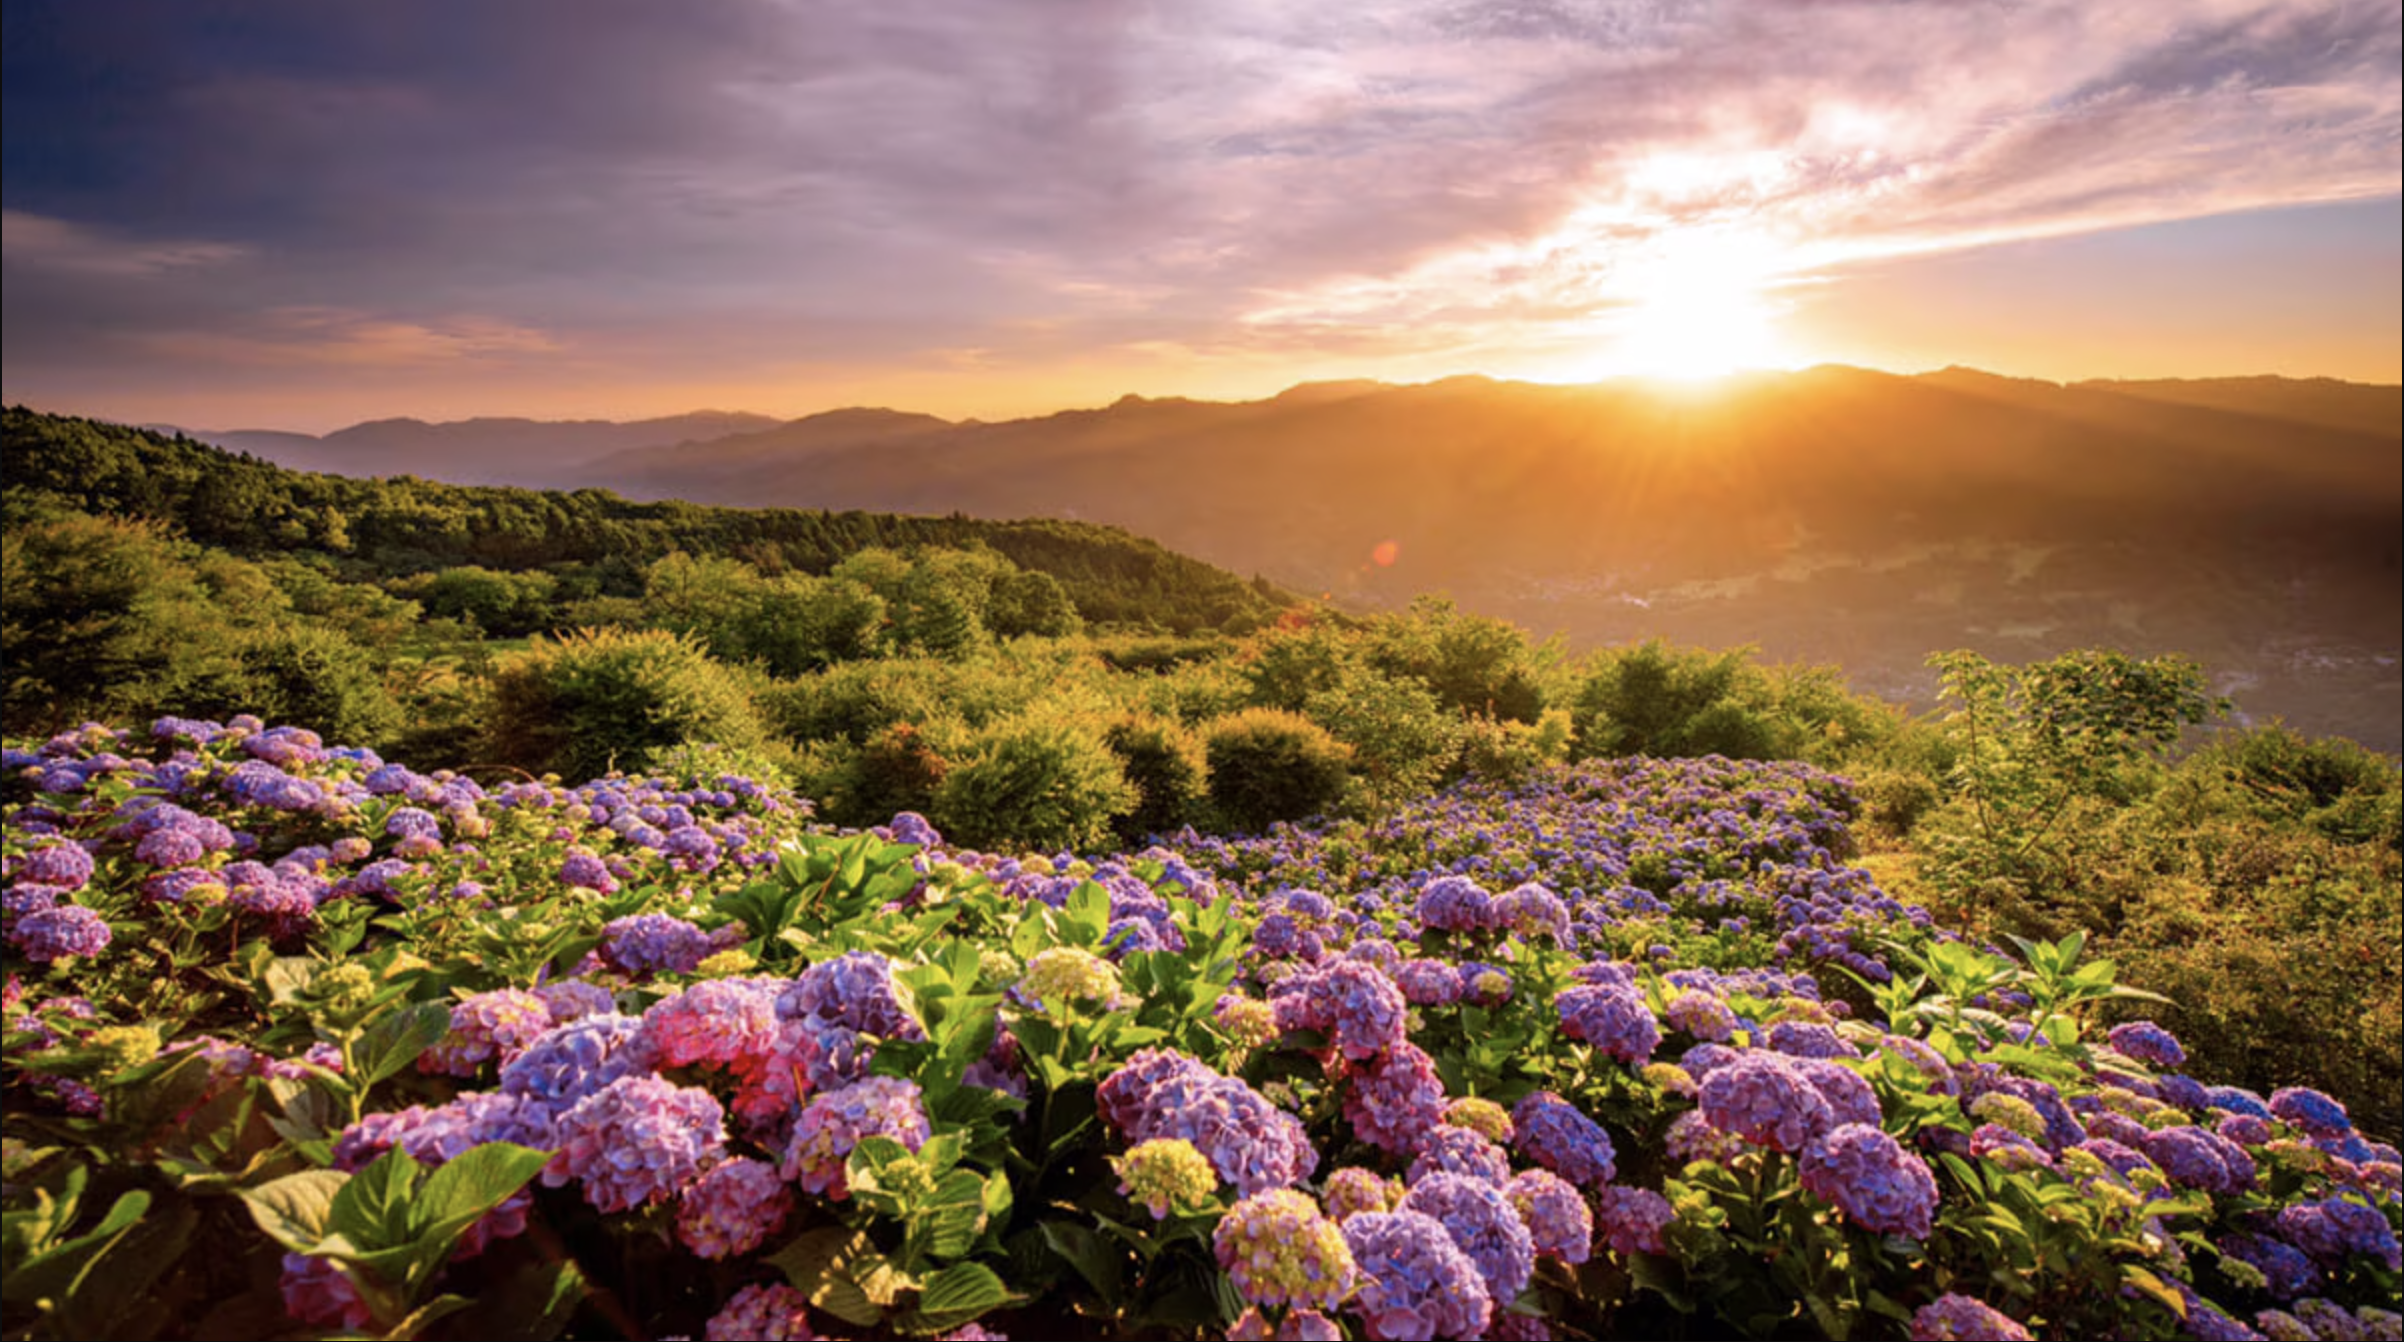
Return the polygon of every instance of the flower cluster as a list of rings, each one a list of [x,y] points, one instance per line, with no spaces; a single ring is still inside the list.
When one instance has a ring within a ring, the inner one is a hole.
[[[1335,1307],[1352,1292],[1355,1273],[1353,1257],[1342,1229],[1322,1215],[1317,1203],[1306,1194],[1290,1189],[1273,1189],[1244,1197],[1222,1218],[1213,1236],[1214,1253],[1242,1299],[1255,1306]]]
[[[1360,1277],[1355,1306],[1369,1338],[1402,1341],[1441,1338],[1466,1339],[1482,1337],[1495,1310],[1479,1267],[1458,1247],[1442,1223],[1419,1212],[1399,1211],[1391,1213],[1366,1212],[1344,1219],[1341,1229]]]
[[[1630,1065],[1642,1064],[1652,1056],[1661,1039],[1659,1024],[1642,997],[1634,989],[1605,985],[1582,985],[1564,990],[1554,999],[1565,1036],[1592,1045],[1600,1052]]]
[[[1191,1210],[1200,1207],[1216,1192],[1218,1177],[1209,1160],[1189,1142],[1178,1138],[1157,1138],[1137,1143],[1124,1154],[1112,1158],[1112,1168],[1119,1178],[1118,1192],[1147,1209],[1156,1220],[1165,1219],[1173,1208]]]
[[[718,1100],[702,1089],[676,1086],[655,1076],[630,1074],[576,1102],[556,1119],[552,1139],[560,1149],[542,1176],[550,1187],[579,1180],[587,1201],[603,1212],[622,1211],[671,1198],[724,1152],[723,1112]]]
[[[1867,1124],[1849,1123],[1834,1128],[1813,1142],[1799,1162],[1802,1187],[1839,1209],[1855,1223],[1872,1232],[1925,1240],[1930,1233],[1939,1190],[1927,1165],[1883,1131]]]
[[[679,1240],[700,1257],[724,1260],[751,1252],[779,1228],[792,1208],[791,1192],[774,1167],[747,1157],[735,1157],[714,1165],[684,1189],[679,1199],[675,1226]]]
[[[873,1135],[892,1139],[916,1152],[932,1133],[918,1083],[902,1078],[871,1076],[851,1085],[813,1095],[799,1115],[780,1167],[784,1178],[798,1182],[805,1191],[839,1201],[848,1198],[846,1160],[862,1139]]]
[[[1595,1187],[1608,1183],[1616,1173],[1616,1152],[1607,1131],[1577,1108],[1553,1092],[1538,1091],[1523,1098],[1512,1110],[1515,1149],[1572,1184]]]

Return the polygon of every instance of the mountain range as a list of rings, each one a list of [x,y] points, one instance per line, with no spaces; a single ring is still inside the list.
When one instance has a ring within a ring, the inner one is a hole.
[[[1912,377],[1832,366],[1744,377],[1706,389],[1629,381],[1565,387],[1464,377],[1417,385],[1310,383],[1265,400],[1231,403],[1127,397],[1109,406],[991,424],[861,407],[788,421],[714,413],[631,424],[385,420],[326,435],[194,434],[287,465],[358,475],[406,473],[470,483],[610,488],[637,498],[1008,517],[1056,516],[1118,524],[1225,567],[1361,606],[1392,605],[1429,590],[1582,646],[1655,635],[1708,646],[1756,643],[1772,658],[1837,662],[1861,688],[1922,704],[1935,690],[1925,654],[1962,646],[2014,661],[2093,644],[2197,655],[2245,709],[2397,750],[2404,627],[2404,389],[2311,379],[2043,382],[1955,368]]]

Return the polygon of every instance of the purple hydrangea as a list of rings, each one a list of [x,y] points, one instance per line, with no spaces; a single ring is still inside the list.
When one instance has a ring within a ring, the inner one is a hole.
[[[1771,1025],[1767,1034],[1767,1045],[1771,1050],[1794,1057],[1813,1059],[1854,1059],[1860,1056],[1859,1050],[1847,1043],[1828,1024],[1794,1020],[1782,1020]]]
[[[1419,1180],[1405,1195],[1397,1210],[1428,1215],[1439,1221],[1478,1268],[1492,1300],[1506,1302],[1515,1300],[1533,1275],[1535,1250],[1531,1234],[1499,1185],[1460,1175],[1436,1173]]]
[[[2113,1026],[2107,1035],[2111,1047],[2133,1060],[2154,1068],[2164,1070],[2174,1069],[2184,1064],[2188,1055],[2180,1042],[2170,1031],[2149,1020],[2140,1020]]]
[[[585,1016],[547,1031],[500,1068],[499,1086],[501,1093],[521,1097],[551,1113],[561,1112],[620,1078],[642,1072],[640,1053],[628,1047],[640,1031],[640,1021],[610,1011]]]
[[[470,996],[452,1006],[448,1033],[416,1060],[419,1071],[462,1077],[473,1076],[484,1063],[497,1059],[505,1064],[554,1027],[547,1003],[533,993],[515,989],[501,989]]]
[[[588,852],[574,851],[566,855],[562,863],[558,878],[566,886],[593,890],[604,895],[615,893],[618,883],[600,857]]]
[[[1344,1114],[1361,1140],[1396,1155],[1414,1152],[1441,1119],[1446,1096],[1432,1058],[1416,1045],[1405,1041],[1377,1057],[1348,1068],[1349,1083],[1343,1101]]]
[[[1938,1190],[1927,1165],[1880,1128],[1853,1122],[1834,1128],[1812,1144],[1800,1159],[1800,1180],[1804,1188],[1842,1211],[1851,1221],[1874,1233],[1899,1235],[1924,1241],[1931,1231]]]
[[[1616,1172],[1616,1152],[1606,1130],[1559,1095],[1540,1090],[1523,1098],[1512,1110],[1515,1149],[1572,1184],[1596,1188],[1609,1182]]]
[[[1663,1014],[1671,1026],[1698,1040],[1721,1044],[1732,1038],[1737,1027],[1735,1014],[1720,997],[1698,989],[1687,989],[1670,1001]]]
[[[1878,1126],[1884,1117],[1874,1090],[1862,1075],[1834,1061],[1816,1058],[1794,1058],[1786,1065],[1809,1082],[1829,1105],[1833,1124],[1855,1123]]]
[[[2313,1258],[2328,1266],[2341,1268],[2349,1257],[2359,1253],[2384,1263],[2391,1272],[2399,1269],[2399,1240],[2383,1213],[2362,1202],[2338,1197],[2295,1203],[2281,1210],[2277,1219],[2278,1234]]]
[[[895,842],[930,848],[939,847],[943,842],[941,834],[925,817],[917,813],[904,811],[894,816],[889,828]]]
[[[1585,1263],[1590,1258],[1595,1226],[1592,1213],[1575,1186],[1545,1170],[1527,1170],[1514,1175],[1505,1186],[1505,1195],[1529,1231],[1536,1253],[1548,1254],[1572,1265]]]
[[[845,1163],[861,1139],[870,1136],[887,1137],[916,1152],[932,1133],[918,1083],[902,1078],[871,1076],[845,1087],[815,1094],[802,1109],[780,1167],[785,1178],[799,1182],[805,1191],[840,1201],[849,1197]]]
[[[339,1328],[355,1332],[366,1330],[373,1318],[373,1311],[360,1295],[354,1282],[333,1258],[289,1252],[282,1256],[279,1286],[286,1313],[296,1321],[315,1328],[330,1329]]]
[[[600,955],[606,963],[624,972],[639,976],[660,973],[689,974],[717,948],[708,933],[693,923],[662,913],[644,913],[616,919],[604,924]]]
[[[1253,1306],[1336,1308],[1351,1292],[1356,1274],[1347,1238],[1307,1194],[1281,1187],[1246,1196],[1222,1217],[1212,1236],[1215,1256],[1240,1297]]]
[[[1614,1059],[1634,1066],[1651,1058],[1661,1039],[1659,1024],[1640,995],[1634,989],[1596,985],[1582,985],[1563,990],[1554,1001],[1566,1036],[1589,1044]]]
[[[2276,1090],[2267,1104],[2271,1115],[2315,1138],[2336,1138],[2352,1134],[2354,1126],[2344,1105],[2321,1091],[2300,1086]]]
[[[1407,1001],[1416,1006],[1444,1006],[1457,1002],[1464,992],[1459,971],[1449,963],[1435,959],[1415,958],[1405,960],[1396,972],[1395,978]]]
[[[2242,1233],[2229,1235],[2218,1243],[2223,1254],[2251,1265],[2263,1274],[2266,1291],[2276,1300],[2291,1301],[2319,1289],[2323,1280],[2321,1272],[2303,1252],[2279,1239]]]
[[[17,919],[8,937],[30,961],[44,964],[70,957],[94,956],[107,948],[113,936],[106,922],[94,911],[80,905],[69,904],[34,910]]]
[[[1370,1170],[1357,1166],[1345,1166],[1334,1171],[1326,1178],[1321,1197],[1331,1218],[1340,1221],[1358,1213],[1387,1211],[1390,1205],[1391,1185]]]
[[[1417,1212],[1400,1211],[1392,1213],[1361,1213],[1345,1219],[1341,1228],[1361,1281],[1353,1305],[1369,1338],[1402,1342],[1439,1338],[1474,1339],[1485,1333],[1494,1309],[1480,1269],[1457,1245],[1442,1223]]]
[[[705,1324],[704,1335],[708,1342],[813,1342],[816,1336],[807,1325],[808,1296],[790,1285],[780,1283],[747,1285],[739,1291]]]
[[[1835,1125],[1834,1112],[1815,1084],[1781,1054],[1748,1051],[1703,1077],[1700,1084],[1700,1111],[1714,1127],[1783,1153],[1797,1153]]]
[[[1559,896],[1541,884],[1527,882],[1493,899],[1488,914],[1496,926],[1506,927],[1523,939],[1531,939],[1539,935],[1549,935],[1557,945],[1569,945],[1573,940],[1567,908]]]
[[[904,1040],[924,1039],[924,1029],[902,1004],[893,984],[891,963],[884,956],[856,950],[810,967],[778,998],[777,1015],[787,1020],[812,1017],[864,1034]]]
[[[77,843],[55,842],[29,850],[19,861],[13,877],[20,882],[69,890],[81,889],[93,875],[94,863],[91,854]]]
[[[753,1251],[778,1229],[792,1208],[791,1192],[774,1167],[747,1157],[737,1157],[715,1164],[682,1191],[675,1222],[679,1239],[697,1255],[711,1259],[727,1259]]]
[[[1322,1031],[1347,1058],[1362,1061],[1382,1054],[1405,1038],[1407,1004],[1401,991],[1385,973],[1361,960],[1337,959],[1294,974],[1275,985],[1270,994],[1278,1027],[1285,1030]]]
[[[2032,1335],[2025,1327],[1979,1300],[1964,1295],[1948,1293],[1917,1310],[1911,1319],[1908,1336],[1914,1342],[2033,1342]]]
[[[1624,1256],[1668,1253],[1665,1231],[1676,1219],[1676,1210],[1666,1197],[1654,1190],[1613,1185],[1604,1189],[1599,1194],[1600,1225],[1608,1247]]]
[[[714,1096],[698,1088],[680,1087],[655,1076],[630,1074],[586,1096],[560,1115],[551,1133],[559,1151],[542,1175],[546,1185],[556,1187],[574,1179],[582,1182],[586,1201],[602,1212],[619,1212],[672,1198],[724,1152],[723,1110]]]
[[[1415,906],[1416,917],[1423,927],[1440,931],[1475,932],[1494,927],[1493,897],[1474,881],[1462,876],[1448,875],[1432,880],[1422,889]]]
[[[1406,1175],[1406,1181],[1413,1186],[1432,1173],[1447,1173],[1464,1175],[1497,1185],[1505,1184],[1511,1176],[1507,1154],[1489,1138],[1465,1128],[1444,1124],[1430,1131],[1426,1136]]]
[[[2251,1157],[2240,1147],[2211,1130],[2190,1126],[2176,1126],[2150,1132],[2143,1148],[2175,1185],[2216,1193],[2237,1193],[2252,1185],[2256,1171]]]

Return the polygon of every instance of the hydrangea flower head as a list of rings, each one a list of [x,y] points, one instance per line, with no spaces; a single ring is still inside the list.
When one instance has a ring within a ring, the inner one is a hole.
[[[1637,1066],[1650,1058],[1662,1038],[1659,1025],[1640,994],[1633,989],[1596,985],[1580,985],[1563,990],[1554,1000],[1564,1034],[1624,1063]]]
[[[1179,1138],[1155,1138],[1138,1144],[1110,1161],[1119,1178],[1118,1192],[1148,1209],[1156,1220],[1165,1219],[1172,1208],[1195,1209],[1206,1203],[1218,1187],[1218,1175],[1209,1160],[1189,1142]]]
[[[1013,994],[1023,1005],[1038,1006],[1049,1000],[1064,1003],[1090,1003],[1106,1011],[1120,1005],[1124,996],[1118,968],[1111,962],[1079,947],[1057,946],[1040,951],[1028,962],[1026,971],[1014,987]]]
[[[1358,1061],[1379,1056],[1403,1041],[1406,1029],[1406,1000],[1395,982],[1371,963],[1337,958],[1279,981],[1269,995],[1280,1029],[1318,1031],[1326,1034],[1345,1057]]]
[[[1448,875],[1432,880],[1422,889],[1415,906],[1416,917],[1423,927],[1450,932],[1478,932],[1494,927],[1493,900],[1489,892],[1467,877]]]
[[[1608,1183],[1616,1172],[1616,1153],[1607,1131],[1559,1095],[1540,1090],[1523,1098],[1512,1110],[1516,1150],[1575,1185],[1594,1187]]]
[[[785,1178],[799,1182],[805,1191],[840,1201],[849,1197],[845,1163],[862,1138],[873,1136],[888,1137],[916,1152],[932,1133],[918,1083],[903,1078],[871,1076],[848,1086],[814,1095],[803,1108],[784,1155],[781,1171]]]
[[[2185,1049],[2172,1033],[2150,1020],[2140,1020],[2113,1026],[2107,1035],[2112,1048],[2132,1059],[2158,1069],[2173,1069],[2183,1065],[2187,1057]]]
[[[1437,1172],[1423,1178],[1406,1193],[1397,1210],[1428,1215],[1440,1222],[1479,1270],[1492,1300],[1514,1301],[1533,1275],[1535,1250],[1531,1234],[1501,1187],[1483,1180]]]
[[[1496,1102],[1482,1097],[1464,1096],[1453,1100],[1446,1105],[1441,1120],[1444,1124],[1473,1131],[1495,1143],[1507,1143],[1512,1140],[1513,1130],[1509,1112]]]
[[[1669,1002],[1664,1014],[1671,1026],[1698,1040],[1724,1044],[1733,1037],[1738,1024],[1733,1011],[1720,997],[1699,989],[1686,989]]]
[[[1361,1279],[1354,1305],[1369,1338],[1409,1342],[1420,1339],[1480,1337],[1493,1315],[1492,1299],[1477,1265],[1458,1247],[1442,1223],[1421,1213],[1400,1211],[1392,1213],[1364,1213],[1348,1217],[1341,1227]]]
[[[1428,1131],[1440,1122],[1446,1097],[1432,1058],[1416,1045],[1405,1041],[1381,1055],[1351,1068],[1342,1108],[1357,1137],[1394,1155],[1414,1152]]]
[[[1525,1170],[1513,1176],[1505,1187],[1506,1197],[1530,1233],[1533,1246],[1537,1254],[1548,1254],[1572,1265],[1584,1263],[1590,1258],[1595,1226],[1592,1213],[1580,1192],[1561,1177],[1544,1170]],[[1605,1206],[1608,1211],[1610,1189],[1605,1190]]]
[[[1915,1312],[1909,1326],[1911,1342],[2033,1342],[2032,1333],[2012,1319],[1973,1297],[1948,1293]]]
[[[2315,1138],[2344,1136],[2354,1132],[2354,1126],[2344,1105],[2321,1091],[2301,1086],[2279,1089],[2270,1098],[2268,1106],[2272,1116]]]
[[[289,1252],[282,1256],[279,1286],[286,1312],[292,1319],[315,1328],[341,1328],[356,1332],[368,1328],[374,1313],[359,1293],[356,1285],[333,1258]]]
[[[748,1157],[734,1157],[714,1165],[684,1189],[679,1199],[676,1221],[677,1237],[699,1257],[720,1260],[740,1256],[756,1249],[781,1226],[793,1205],[790,1190],[773,1166]]]
[[[1443,1124],[1428,1132],[1406,1175],[1406,1183],[1414,1186],[1430,1175],[1437,1173],[1460,1174],[1499,1186],[1510,1179],[1509,1159],[1505,1152],[1490,1139],[1469,1129]]]
[[[916,1040],[925,1038],[923,1028],[902,1002],[893,979],[891,963],[884,956],[856,950],[809,967],[780,998],[776,1008],[781,1018],[794,1019],[810,1016],[862,1033],[885,1038]]]
[[[741,1289],[705,1324],[704,1335],[708,1342],[814,1342],[816,1335],[807,1325],[808,1296],[792,1286],[780,1283],[748,1285]]]
[[[94,873],[94,862],[90,853],[78,844],[60,841],[31,849],[19,861],[13,878],[21,883],[52,887],[69,891],[82,888]]]
[[[1919,1241],[1928,1238],[1938,1194],[1933,1176],[1924,1161],[1905,1150],[1885,1131],[1865,1124],[1843,1124],[1811,1144],[1799,1164],[1802,1187],[1839,1209],[1852,1221],[1873,1233],[1902,1235]]]
[[[1346,1166],[1333,1171],[1326,1179],[1322,1196],[1329,1218],[1340,1222],[1356,1214],[1388,1211],[1399,1193],[1388,1181],[1369,1170],[1358,1166]]]
[[[1613,1185],[1604,1189],[1599,1196],[1601,1229],[1608,1247],[1625,1257],[1640,1253],[1661,1254],[1669,1252],[1664,1232],[1676,1219],[1676,1210],[1666,1197],[1654,1190]]]
[[[1781,1054],[1748,1051],[1701,1078],[1699,1110],[1713,1127],[1760,1145],[1791,1154],[1800,1151],[1835,1124],[1834,1112],[1817,1087]]]
[[[549,1187],[573,1180],[582,1181],[586,1201],[602,1212],[617,1212],[670,1199],[724,1152],[723,1112],[718,1101],[705,1090],[677,1086],[654,1075],[628,1075],[585,1097],[558,1117],[552,1136],[560,1150],[542,1176]]]
[[[80,905],[68,904],[33,911],[17,919],[8,937],[29,960],[40,965],[64,959],[97,955],[109,946],[113,935],[107,923],[95,911]]]
[[[621,971],[638,976],[659,973],[688,974],[716,948],[708,933],[693,923],[663,913],[644,913],[616,919],[604,925],[600,953],[604,961]]]
[[[501,989],[473,995],[453,1005],[448,1033],[416,1060],[419,1071],[462,1077],[473,1076],[485,1062],[497,1060],[505,1064],[554,1027],[548,1004],[536,994],[516,989]]]
[[[1335,1307],[1351,1294],[1355,1277],[1353,1256],[1342,1229],[1324,1216],[1309,1195],[1290,1189],[1273,1189],[1244,1197],[1221,1220],[1213,1236],[1214,1253],[1242,1299],[1255,1306]]]
[[[1214,1005],[1213,1021],[1241,1047],[1258,1047],[1270,1043],[1277,1037],[1278,1031],[1273,1008],[1269,1002],[1236,994],[1223,994]]]

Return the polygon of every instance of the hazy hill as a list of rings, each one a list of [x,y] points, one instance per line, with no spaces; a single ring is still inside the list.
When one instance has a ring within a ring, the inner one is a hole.
[[[409,418],[371,421],[319,436],[273,430],[185,431],[191,437],[231,450],[245,452],[294,469],[362,476],[408,474],[455,483],[541,486],[562,478],[567,469],[611,453],[750,432],[776,425],[775,418],[747,413],[703,411],[642,421],[541,421],[519,418],[485,418],[435,423]]]
[[[2252,710],[2395,750],[2399,741],[2399,540],[2404,524],[2398,388],[2272,378],[2063,385],[1955,369],[1913,377],[1826,366],[1694,390],[1624,382],[1562,388],[1461,377],[1419,386],[1322,383],[1246,404],[1146,399],[1001,423],[954,423],[890,411],[840,411],[738,435],[611,451],[543,483],[606,486],[642,498],[1005,517],[1056,516],[1114,523],[1234,570],[1357,601],[1387,604],[1427,590],[1583,643],[1659,634],[1708,645],[1758,641],[1771,655],[1840,661],[1865,688],[1919,700],[1934,688],[1920,662],[1930,649],[1966,646],[2015,660],[2093,643],[2202,656]],[[416,469],[388,461],[344,470]]]

